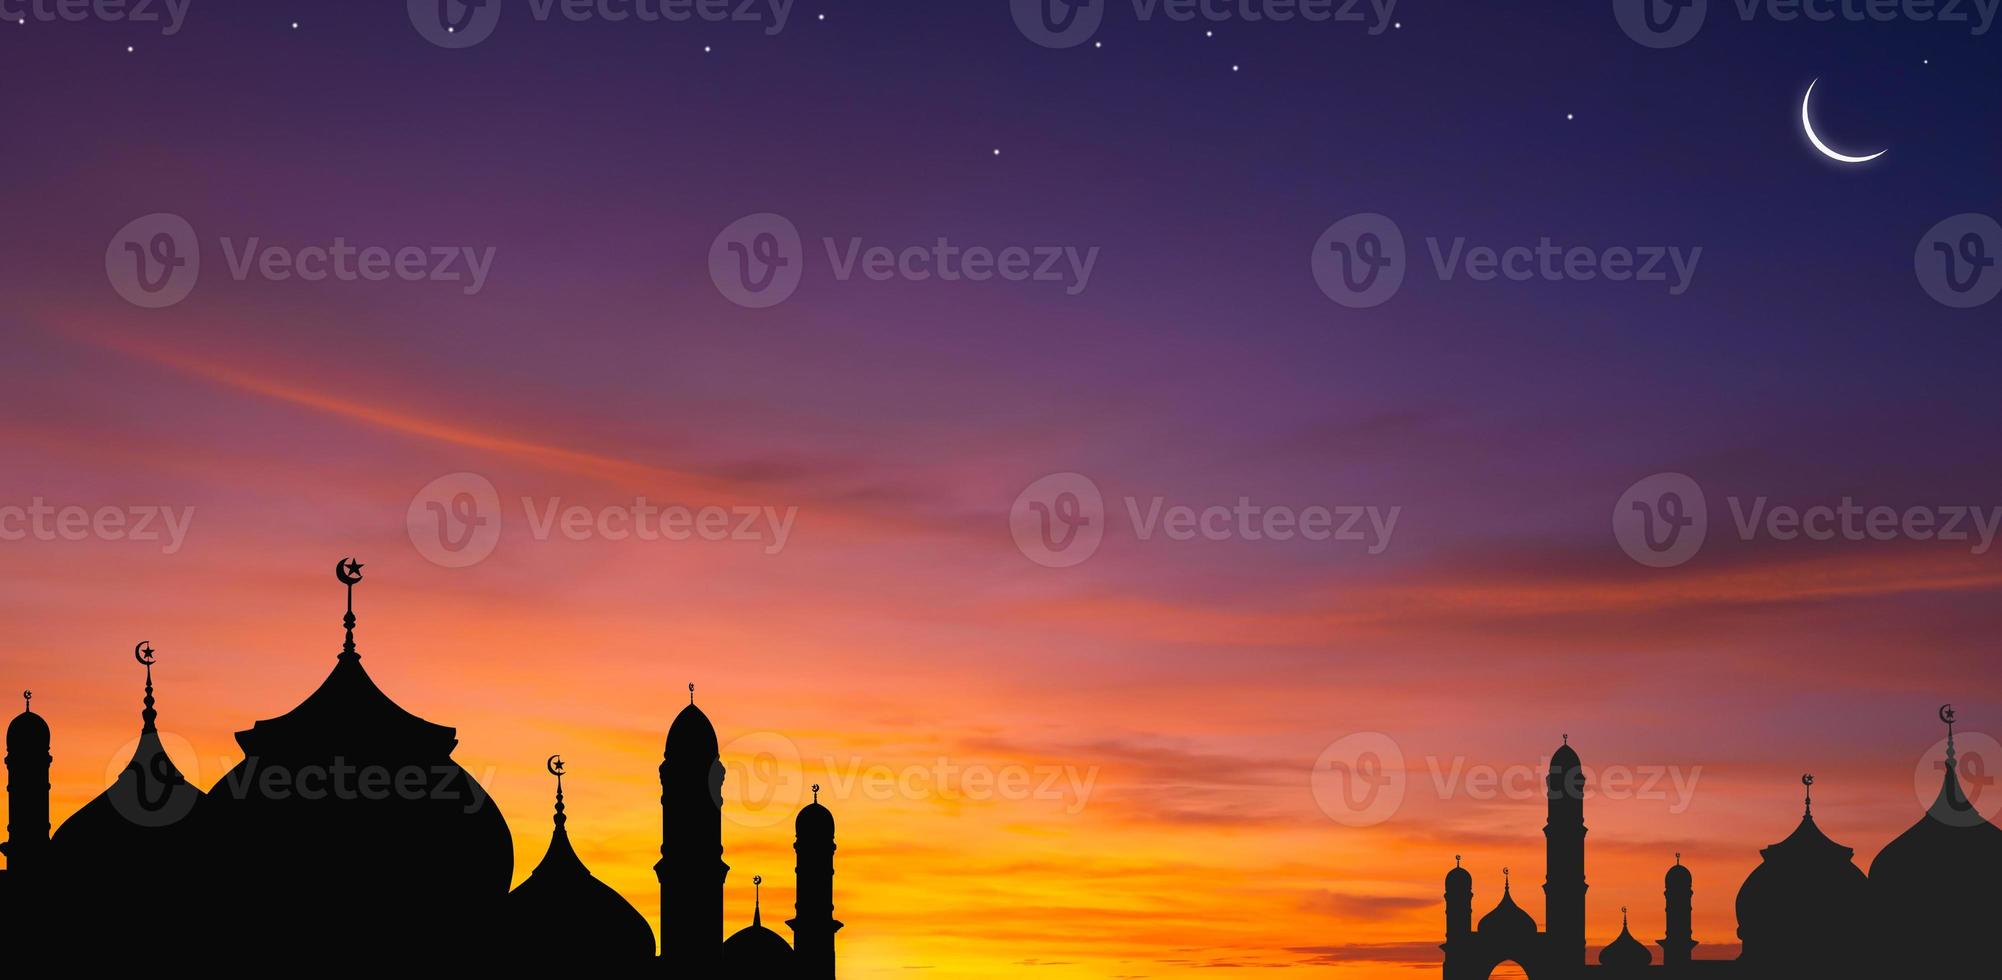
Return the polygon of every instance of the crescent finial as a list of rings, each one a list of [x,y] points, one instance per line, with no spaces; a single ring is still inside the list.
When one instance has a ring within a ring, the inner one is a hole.
[[[31,703],[33,695],[32,690],[23,690],[24,706],[24,711],[31,710]]]
[[[1939,710],[1939,719],[1944,723],[1950,726],[1955,723],[1956,714],[1951,704],[1943,704]]]
[[[362,578],[361,571],[364,565],[351,557],[347,557],[336,563],[336,578],[344,584],[351,586],[359,582]]]
[[[154,651],[150,646],[150,641],[142,641],[134,647],[135,660],[142,664],[151,666],[155,661]]]
[[[560,754],[549,756],[546,764],[546,768],[550,774],[560,776],[564,774],[564,768],[565,764],[561,759]]]

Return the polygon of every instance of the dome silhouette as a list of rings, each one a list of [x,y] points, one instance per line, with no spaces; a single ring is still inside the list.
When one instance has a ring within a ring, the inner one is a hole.
[[[719,755],[718,740],[715,729],[706,715],[692,701],[693,684],[690,684],[691,700],[678,714],[669,729],[666,745],[666,760],[671,762],[682,759],[695,760],[705,767]]]
[[[236,734],[246,758],[212,787],[195,812],[208,863],[202,870],[242,900],[240,935],[253,953],[261,949],[321,948],[334,962],[365,946],[407,948],[421,962],[450,963],[478,954],[471,944],[490,931],[512,878],[512,840],[498,806],[472,776],[451,760],[455,730],[426,721],[402,709],[378,688],[363,668],[353,640],[352,583],[350,593],[346,643],[326,681],[293,711]],[[327,946],[323,939],[328,921],[370,938],[364,946]]]
[[[1811,973],[1823,967],[1854,961],[1845,945],[1864,934],[1869,896],[1869,880],[1852,861],[1854,850],[1833,841],[1822,832],[1811,815],[1811,796],[1799,826],[1784,840],[1761,850],[1762,860],[1742,884],[1736,900],[1742,961],[1766,969],[1791,969]],[[1811,787],[1812,776],[1804,776],[1802,781]]]
[[[1621,934],[1601,951],[1599,961],[1602,966],[1618,970],[1630,970],[1650,966],[1653,960],[1653,954],[1630,933],[1624,910]]]
[[[44,751],[48,749],[52,737],[47,721],[27,707],[9,723],[5,738],[9,753],[19,749],[32,749],[38,747]]]
[[[753,923],[729,937],[723,944],[721,952],[721,965],[727,975],[764,978],[780,978],[793,975],[797,970],[791,946],[776,933],[761,924],[761,893],[754,907]],[[762,877],[754,877],[754,884],[761,891]]]
[[[1949,706],[1940,713],[1950,728],[1940,791],[1922,818],[1879,851],[1870,868],[1872,911],[1892,934],[1920,937],[1985,934],[1993,925],[1994,889],[2002,876],[2002,829],[1982,817],[1965,794],[1958,775],[1959,763],[1951,734],[1952,712]],[[1901,967],[1925,976],[1974,975],[1985,972],[1984,955],[1962,943],[1920,940],[1892,954]]]
[[[582,862],[569,841],[561,783],[561,762],[552,757],[551,770],[559,777],[551,840],[543,859],[506,900],[507,935],[524,944],[523,957],[526,961],[608,967],[620,964],[633,967],[649,963],[655,955],[654,935],[645,918],[613,888],[596,878]],[[558,937],[553,945],[541,937]]]
[[[1513,937],[1533,936],[1538,932],[1537,922],[1513,901],[1509,884],[1505,883],[1503,897],[1494,909],[1480,919],[1477,930],[1484,936]]]

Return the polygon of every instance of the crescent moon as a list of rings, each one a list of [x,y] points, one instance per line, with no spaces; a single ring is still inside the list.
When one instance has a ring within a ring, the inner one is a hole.
[[[1939,713],[1939,719],[1943,722],[1950,725],[1954,723],[1955,713],[1950,703],[1941,706]]]
[[[344,558],[337,562],[336,569],[337,579],[343,583],[349,585],[355,584],[361,580],[361,576],[358,571],[350,572],[348,567],[353,564],[353,558]]]
[[[560,758],[560,754],[550,756],[547,761],[546,767],[552,775],[563,775],[564,764]]]
[[[1835,161],[1847,164],[1859,164],[1869,162],[1883,156],[1888,150],[1881,150],[1865,156],[1858,156],[1843,154],[1830,147],[1817,135],[1811,119],[1810,108],[1811,96],[1818,77],[1809,84],[1801,106],[1801,123],[1806,136],[1815,148],[1822,154]]]
[[[150,665],[155,662],[154,652],[150,647],[150,641],[142,641],[134,647],[135,660],[141,664]]]

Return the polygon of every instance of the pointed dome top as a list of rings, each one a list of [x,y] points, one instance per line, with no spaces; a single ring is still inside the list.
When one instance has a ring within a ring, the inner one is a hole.
[[[6,735],[6,744],[8,752],[47,752],[51,738],[51,731],[45,720],[31,709],[32,691],[23,691],[24,710],[10,722]]]
[[[165,750],[156,728],[157,715],[151,669],[155,661],[153,648],[143,642],[134,649],[135,660],[146,667],[141,730],[133,755],[111,785],[76,811],[54,832],[51,847],[68,875],[102,885],[104,876],[127,876],[142,868],[156,868],[169,856],[157,832],[179,827],[204,795],[187,781]]]
[[[1508,869],[1504,868],[1505,883],[1504,894],[1497,906],[1480,920],[1476,930],[1484,935],[1534,935],[1537,931],[1537,926],[1533,918],[1513,901],[1508,882]]]
[[[681,710],[670,727],[664,755],[666,759],[687,759],[695,761],[706,767],[719,757],[718,741],[715,729],[707,717],[694,703],[694,683],[688,685],[690,697],[689,704]]]
[[[761,876],[754,876],[754,885],[758,890],[758,896],[754,901],[753,923],[729,937],[722,946],[722,962],[725,974],[748,977],[780,977],[793,973],[793,949],[782,937],[761,924]]]
[[[403,709],[380,690],[361,665],[354,639],[353,585],[360,581],[361,563],[346,558],[337,565],[337,577],[347,588],[347,610],[343,620],[345,639],[335,667],[315,691],[291,711],[279,717],[256,722],[250,730],[237,732],[236,739],[247,756],[347,756],[351,758],[371,758],[386,754],[402,759],[430,760],[449,755],[457,743],[455,728],[433,724]]]
[[[1627,969],[1649,966],[1652,962],[1652,953],[1630,933],[1627,920],[1627,910],[1622,908],[1623,925],[1621,934],[1601,951],[1599,961],[1602,966]]]
[[[506,906],[511,936],[560,936],[565,948],[579,950],[579,962],[644,962],[654,957],[655,947],[651,926],[623,896],[591,874],[574,850],[568,838],[561,780],[566,771],[560,756],[551,756],[546,767],[557,779],[551,841],[545,856],[526,880],[508,895]],[[530,960],[540,959],[547,948],[539,938],[534,949],[526,954]]]
[[[1954,742],[1955,713],[1950,705],[1941,707],[1938,718],[1949,727],[1940,790],[1924,816],[1880,851],[1869,869],[1872,892],[1881,914],[1896,929],[1921,930],[1934,935],[1951,935],[1984,921],[1992,906],[1992,888],[2002,877],[2002,830],[1985,818],[1966,797],[1958,776],[1959,761]],[[1927,944],[1917,953],[1919,966],[1928,975],[1947,975],[1978,959],[1977,954],[1940,944]]]
[[[1761,850],[1762,861],[1746,878],[1736,897],[1739,936],[1745,946],[1743,956],[1759,960],[1772,956],[1802,955],[1796,947],[1812,934],[1843,935],[1857,927],[1868,904],[1869,880],[1852,861],[1854,850],[1831,839],[1818,827],[1810,812],[1805,812],[1795,830],[1785,839]],[[1802,777],[1803,784],[1811,785],[1813,777]]]

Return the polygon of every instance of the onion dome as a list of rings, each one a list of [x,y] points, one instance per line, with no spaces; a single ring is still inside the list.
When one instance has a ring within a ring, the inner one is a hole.
[[[1854,850],[1831,840],[1817,827],[1811,812],[1811,774],[1801,778],[1809,791],[1802,820],[1794,832],[1784,840],[1761,850],[1762,861],[1741,885],[1736,901],[1743,960],[1771,970],[1784,963],[1804,971],[1826,960],[1853,959],[1851,944],[1864,933],[1869,882],[1852,861]]]
[[[1534,919],[1513,901],[1508,882],[1509,869],[1504,868],[1505,883],[1504,894],[1497,906],[1480,920],[1477,930],[1483,937],[1509,937],[1534,936],[1538,930]]]
[[[567,834],[562,785],[564,766],[560,757],[551,756],[547,766],[557,780],[551,841],[544,857],[527,879],[507,896],[505,920],[509,939],[528,944],[520,953],[525,960],[604,965],[621,963],[635,965],[651,962],[655,954],[654,936],[648,922],[623,896],[591,874],[573,849]],[[553,945],[541,937],[555,937]]]
[[[1633,970],[1651,966],[1653,959],[1652,953],[1632,935],[1628,927],[1627,910],[1622,907],[1623,922],[1622,931],[1618,937],[1601,951],[1599,961],[1601,966],[1614,970]]]
[[[31,709],[32,691],[23,691],[24,710],[9,723],[5,738],[7,754],[39,752],[46,756],[51,742],[51,731],[46,721]]]
[[[143,641],[134,650],[135,659],[146,667],[141,732],[133,755],[111,786],[85,804],[58,828],[51,841],[52,854],[67,884],[80,893],[115,892],[138,882],[166,878],[164,865],[188,850],[189,826],[186,821],[204,794],[187,782],[162,745],[156,726],[157,716],[151,668],[155,662],[155,651]]]
[[[694,761],[706,768],[719,757],[718,740],[715,729],[708,718],[694,703],[694,684],[688,684],[690,703],[683,708],[670,726],[665,749],[665,760],[669,762]]]
[[[222,893],[255,897],[229,910],[242,921],[237,933],[250,956],[313,947],[344,966],[370,949],[408,947],[430,966],[460,962],[469,937],[490,934],[512,879],[513,841],[498,807],[482,785],[451,759],[457,733],[406,712],[379,689],[363,668],[354,641],[353,585],[360,581],[360,563],[345,559],[335,571],[347,588],[346,639],[334,668],[317,690],[291,712],[236,734],[246,757],[214,786],[195,813],[212,873]],[[356,941],[328,946],[323,939],[330,921]]]
[[[835,834],[835,823],[831,812],[818,802],[819,783],[812,786],[813,801],[801,809],[796,818],[795,825],[796,837],[803,840],[832,839]]]
[[[753,876],[754,886],[758,891],[752,924],[729,937],[722,946],[722,966],[724,975],[752,978],[778,978],[794,974],[793,948],[776,933],[761,925],[761,876]]]
[[[1986,820],[1969,801],[1961,785],[1953,732],[1956,717],[1950,705],[1941,707],[1939,717],[1949,728],[1940,790],[1924,817],[1887,845],[1875,856],[1870,873],[1872,907],[1886,935],[1914,937],[1897,951],[1900,973],[1915,976],[1978,975],[1992,971],[1992,964],[1982,965],[1985,954],[1947,937],[1987,934],[1993,927],[1996,882],[2002,879],[2002,829]]]

